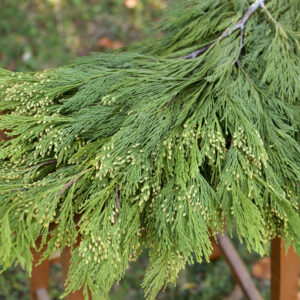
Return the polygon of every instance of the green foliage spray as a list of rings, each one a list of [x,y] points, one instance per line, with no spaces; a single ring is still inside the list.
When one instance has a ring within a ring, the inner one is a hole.
[[[13,138],[0,144],[0,262],[4,270],[15,262],[31,271],[31,247],[35,247],[35,240],[41,235],[44,245],[48,236],[45,258],[55,254],[58,249],[74,245],[80,234],[80,245],[73,248],[66,294],[83,287],[87,298],[89,289],[95,299],[106,299],[112,285],[123,277],[130,261],[137,259],[143,247],[149,249],[150,261],[143,284],[146,299],[154,299],[160,289],[175,281],[180,270],[188,263],[208,259],[212,249],[210,239],[226,227],[231,233],[234,228],[250,250],[263,254],[268,252],[270,239],[281,235],[287,246],[293,245],[300,254],[299,192],[300,172],[299,117],[300,79],[299,20],[300,2],[296,0],[206,0],[179,0],[169,6],[159,30],[165,34],[156,35],[119,53],[93,55],[79,59],[72,65],[36,73],[16,73],[0,69],[0,110],[7,113],[0,118],[0,128]]]

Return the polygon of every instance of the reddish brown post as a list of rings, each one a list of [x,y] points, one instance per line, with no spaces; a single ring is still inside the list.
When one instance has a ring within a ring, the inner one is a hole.
[[[68,271],[69,270],[71,255],[71,250],[69,247],[65,247],[62,252],[61,255],[62,274],[64,286],[66,284],[66,280]],[[84,300],[83,291],[83,289],[80,290],[75,292],[68,295],[65,299],[66,300]],[[77,243],[73,246],[76,247],[79,245],[80,241],[80,237],[79,236]]]
[[[40,260],[42,256],[43,250],[38,252],[34,249],[31,250],[33,257],[33,264],[31,277],[30,282],[30,294],[32,300],[50,300],[48,291],[49,285],[49,279],[50,263],[48,259],[43,261],[42,263],[37,266],[36,265]],[[0,131],[0,141],[3,140],[7,141],[12,138],[7,137],[4,131]],[[41,239],[40,236],[36,242],[37,250],[40,246]],[[0,112],[0,116],[6,113],[4,112]]]
[[[210,261],[213,261],[221,257],[222,255],[222,253],[219,246],[216,242],[214,238],[212,238],[210,239],[213,249],[213,250],[210,256]]]
[[[286,251],[283,240],[277,236],[271,243],[271,300],[297,300],[298,288],[299,263],[299,259],[292,246],[288,251],[286,256]]]
[[[37,266],[36,264],[39,262],[42,256],[44,250],[46,246],[45,245],[44,249],[38,252],[34,249],[31,250],[33,257],[33,264],[31,277],[30,282],[30,287],[31,299],[34,300],[50,300],[50,298],[48,292],[49,287],[50,267],[50,263],[49,259],[44,260],[42,263]],[[40,236],[36,242],[37,249],[39,249],[41,240]]]

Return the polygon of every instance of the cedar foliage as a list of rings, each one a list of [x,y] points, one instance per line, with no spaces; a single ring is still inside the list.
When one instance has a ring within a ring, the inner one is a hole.
[[[58,249],[73,245],[80,234],[81,244],[73,249],[66,293],[84,287],[85,295],[90,290],[94,299],[106,299],[112,285],[123,277],[130,261],[136,259],[144,247],[149,249],[150,261],[143,284],[147,299],[154,299],[160,289],[175,281],[179,271],[189,264],[207,259],[211,252],[210,238],[226,227],[231,233],[234,228],[250,250],[254,250],[262,255],[268,252],[270,240],[277,235],[282,236],[287,245],[293,245],[300,254],[299,187],[300,172],[299,117],[300,77],[299,16],[300,4],[298,0],[272,0],[268,1],[224,0],[181,0],[170,6],[159,30],[165,32],[164,37],[150,39],[117,54],[95,54],[80,59],[71,65],[35,73],[16,73],[0,70],[0,109],[8,112],[0,119],[0,128],[14,138],[0,145],[0,220],[0,261],[4,269],[17,262],[30,271],[31,267],[30,247],[36,247],[34,242],[40,234],[45,242],[50,234],[45,257],[54,255]],[[81,215],[78,222],[74,219],[74,215]]]

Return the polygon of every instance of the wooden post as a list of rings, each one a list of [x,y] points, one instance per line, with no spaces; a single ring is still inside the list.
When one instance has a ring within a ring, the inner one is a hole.
[[[297,300],[298,288],[299,264],[299,259],[292,246],[288,251],[286,256],[286,251],[283,240],[277,236],[271,243],[271,300]]]
[[[50,300],[49,294],[48,294],[50,274],[50,263],[49,259],[44,260],[42,263],[37,266],[36,265],[40,260],[42,256],[43,252],[46,247],[46,244],[43,249],[39,252],[38,252],[34,249],[30,250],[33,256],[32,268],[32,272],[30,280],[30,289],[31,299],[34,300]],[[40,236],[36,242],[37,249],[38,248],[40,247],[41,238]]]
[[[212,244],[213,249],[212,254],[211,254],[209,259],[211,260],[209,261],[213,261],[221,257],[222,255],[222,254],[221,250],[219,246],[216,242],[214,238],[211,238],[210,240]]]
[[[62,252],[61,255],[62,274],[63,282],[64,287],[66,283],[66,280],[70,264],[71,254],[71,250],[69,247],[65,247]],[[83,289],[81,289],[77,291],[68,295],[65,299],[66,300],[84,300]],[[80,241],[80,236],[79,236],[75,245],[73,246],[76,247],[79,245]],[[91,299],[91,295],[89,298]]]
[[[227,235],[219,233],[217,237],[220,249],[224,257],[229,265],[234,276],[242,290],[246,298],[250,300],[263,300],[259,292],[255,286],[246,268],[238,254]],[[291,300],[287,298],[286,300]]]
[[[40,260],[42,256],[43,250],[38,252],[34,249],[31,250],[33,257],[33,264],[31,277],[30,282],[30,295],[32,300],[50,300],[49,293],[48,295],[49,281],[50,261],[47,259],[37,266],[36,265]],[[4,131],[0,131],[0,141],[6,141],[11,139],[11,137],[7,137]],[[36,241],[37,248],[41,247],[40,246],[41,238]],[[0,116],[6,113],[4,111],[0,112]]]

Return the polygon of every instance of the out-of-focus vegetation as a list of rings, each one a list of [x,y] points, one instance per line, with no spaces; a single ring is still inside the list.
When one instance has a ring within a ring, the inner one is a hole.
[[[20,71],[26,70],[31,71],[54,67],[69,63],[78,56],[86,55],[92,51],[110,51],[138,40],[148,35],[161,13],[166,4],[165,0],[0,0],[0,66],[8,69]],[[186,270],[180,273],[176,287],[169,286],[164,293],[160,293],[158,300],[212,300],[225,299],[232,291],[236,284],[225,261],[221,259],[210,264],[205,263],[188,266]],[[114,286],[111,293],[112,300],[143,300],[143,292],[140,287],[147,263],[147,254],[143,253],[140,259],[131,265],[125,277],[119,284]],[[10,300],[29,299],[29,291],[27,274],[18,267],[12,268],[0,275],[0,299]],[[56,264],[52,266],[50,287],[51,299],[58,299],[62,290],[60,266]],[[235,240],[237,247],[249,269],[258,257],[254,254],[250,255],[245,248]],[[256,281],[257,285],[265,297],[268,298],[269,288],[269,281]],[[231,295],[230,300],[238,300]]]
[[[165,291],[159,294],[157,300],[240,300],[245,299],[242,295],[241,291],[235,292],[237,285],[226,262],[222,258],[210,263],[195,264],[191,266],[187,266],[187,269],[181,272],[175,287],[170,285]],[[119,284],[114,286],[111,292],[111,300],[144,300],[143,291],[140,286],[142,282],[146,267],[148,262],[147,253],[143,253],[137,262],[131,264],[124,279]],[[0,300],[30,300],[29,293],[28,278],[26,273],[18,267],[10,269],[0,276]],[[50,297],[54,300],[58,300],[62,290],[61,274],[60,265],[57,263],[51,266]],[[234,242],[244,262],[250,271],[251,266],[256,262],[258,256],[247,252],[245,245],[241,245],[235,237]],[[264,299],[269,299],[270,295],[270,284],[269,280],[259,280],[255,279],[255,283],[262,294]]]
[[[68,63],[78,56],[85,55],[92,51],[112,50],[137,40],[147,35],[151,29],[153,23],[159,16],[165,3],[161,0],[42,0],[0,0],[0,66],[10,69],[19,70],[32,70],[48,68]]]

